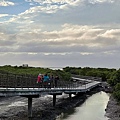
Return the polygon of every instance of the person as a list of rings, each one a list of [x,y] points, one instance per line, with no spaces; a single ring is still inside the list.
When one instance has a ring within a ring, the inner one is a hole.
[[[48,87],[49,77],[46,73],[43,78],[43,83],[45,88],[47,88]]]
[[[42,82],[43,78],[41,73],[39,73],[37,80],[37,82],[40,88],[41,86],[42,88]]]
[[[50,82],[52,88],[54,85],[54,76],[52,74],[50,77]]]
[[[59,75],[55,76],[54,83],[54,87],[57,87],[58,85],[59,76],[57,76]]]

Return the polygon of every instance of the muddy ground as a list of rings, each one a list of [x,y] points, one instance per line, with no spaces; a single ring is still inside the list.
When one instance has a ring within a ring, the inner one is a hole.
[[[82,98],[78,95],[72,98],[72,100],[69,99],[68,95],[64,95],[60,96],[57,96],[56,106],[54,108],[53,105],[53,101],[52,96],[45,96],[38,98],[34,98],[33,101],[33,116],[32,118],[28,118],[28,112],[27,114],[28,109],[27,102],[27,98],[20,97],[16,97],[2,98],[0,104],[1,102],[0,113],[0,120],[30,120],[55,120],[57,116],[61,114],[63,112],[68,109],[76,106],[77,105],[83,103],[86,98],[86,96],[82,96]],[[7,106],[9,107],[6,107]]]
[[[89,93],[86,94],[88,95],[77,95],[73,97],[72,97],[71,101],[68,96],[68,95],[57,96],[56,105],[57,106],[53,107],[53,100],[52,96],[48,95],[49,96],[42,96],[38,98],[33,98],[33,107],[32,112],[33,110],[33,116],[32,118],[28,118],[28,109],[27,102],[28,104],[28,99],[23,97],[17,97],[19,96],[14,97],[0,98],[0,120],[56,120],[56,119],[60,114],[68,109],[75,107],[78,105],[82,104],[90,95],[100,91],[100,90],[97,89]],[[115,99],[111,96],[106,109],[106,116],[109,117],[109,120],[120,120],[120,107]]]
[[[112,95],[111,95],[109,99],[108,106],[107,104],[106,111],[106,115],[109,119],[107,120],[120,120],[120,104],[117,104],[119,103],[115,100],[117,99],[114,99]]]

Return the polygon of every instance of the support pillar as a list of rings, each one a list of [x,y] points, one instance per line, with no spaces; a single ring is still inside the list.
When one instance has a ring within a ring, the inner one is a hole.
[[[32,117],[32,97],[28,97],[28,117]]]
[[[53,94],[53,106],[57,105],[56,104],[56,94]]]

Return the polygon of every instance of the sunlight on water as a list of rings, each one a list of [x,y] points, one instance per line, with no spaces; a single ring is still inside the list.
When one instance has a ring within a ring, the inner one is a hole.
[[[107,93],[103,92],[98,92],[100,93],[97,93],[89,97],[88,98],[83,104],[73,109],[71,109],[65,113],[62,113],[60,117],[57,119],[55,120],[108,120],[108,119],[105,115],[105,110],[109,99],[109,95]]]

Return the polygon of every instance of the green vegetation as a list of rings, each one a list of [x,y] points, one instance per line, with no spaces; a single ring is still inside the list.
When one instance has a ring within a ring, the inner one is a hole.
[[[84,76],[85,76],[101,77],[102,79],[102,81],[104,81],[108,82],[113,89],[113,94],[115,98],[119,101],[120,101],[120,69],[118,70],[114,69],[102,68],[97,68],[83,67],[85,68],[77,67],[79,68],[73,67],[67,67],[62,69],[66,72],[68,72],[72,74]]]
[[[120,102],[120,69],[118,70],[112,74],[110,79],[108,79],[108,83],[114,88],[113,94],[116,99]]]
[[[111,73],[112,75],[115,71],[116,73],[116,69],[101,68],[97,68],[83,67],[85,68],[77,67],[79,68],[71,67],[65,67],[67,68],[63,68],[63,70],[72,74],[84,76],[90,76],[97,77],[101,77],[102,79],[102,81],[107,81],[107,78],[108,80],[111,76]]]
[[[37,77],[39,73],[44,74],[46,74],[46,72],[49,76],[52,75],[56,76],[57,74],[59,76],[61,80],[70,80],[70,73],[60,70],[53,70],[48,68],[34,67],[28,67],[16,66],[7,65],[3,66],[0,66],[0,71],[5,72],[16,74],[25,75],[29,75]]]

